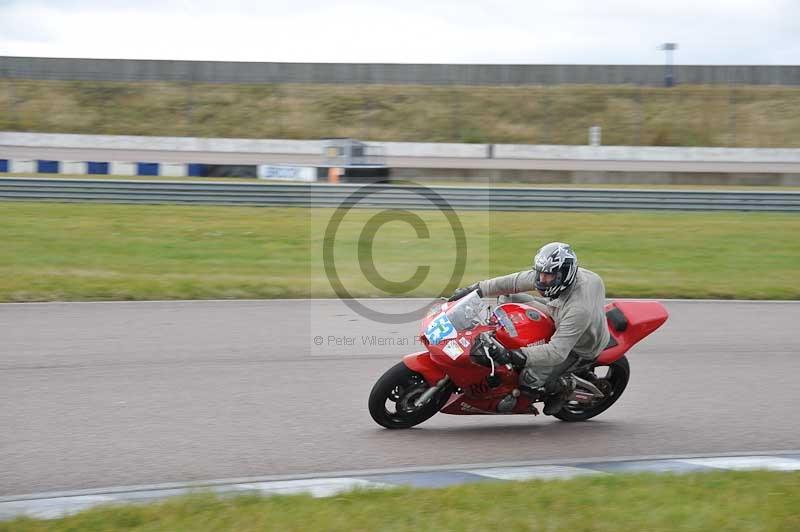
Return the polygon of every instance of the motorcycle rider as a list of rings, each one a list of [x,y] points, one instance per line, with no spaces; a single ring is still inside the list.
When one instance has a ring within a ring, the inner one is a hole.
[[[502,363],[510,362],[520,370],[520,387],[546,392],[544,414],[552,415],[560,411],[574,388],[574,383],[561,377],[583,360],[593,360],[608,345],[610,337],[604,312],[605,292],[603,281],[596,273],[578,266],[578,258],[567,243],[552,242],[545,245],[536,253],[531,269],[482,281],[455,291],[448,301],[458,300],[476,289],[480,297],[509,296],[501,299],[501,302],[514,302],[538,306],[545,305],[544,309],[554,320],[556,331],[547,344],[530,346],[508,352],[495,342],[491,348],[493,358]],[[543,296],[539,297],[521,293],[535,289]]]

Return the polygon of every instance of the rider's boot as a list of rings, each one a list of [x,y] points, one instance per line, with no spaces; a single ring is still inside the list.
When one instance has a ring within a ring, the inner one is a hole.
[[[556,381],[546,397],[543,412],[546,415],[553,415],[562,410],[565,405],[567,400],[575,389],[575,383],[573,379],[566,377],[561,377]]]

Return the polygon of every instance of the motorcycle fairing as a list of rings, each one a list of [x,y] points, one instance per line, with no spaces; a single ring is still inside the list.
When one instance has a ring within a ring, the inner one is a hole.
[[[472,362],[469,356],[474,339],[482,332],[494,329],[490,326],[482,326],[472,330],[459,332],[457,337],[429,347],[429,352],[422,352],[406,356],[403,360],[409,368],[421,374],[429,384],[435,385],[445,375],[444,366],[451,380],[460,391],[454,392],[446,404],[440,411],[445,414],[462,415],[477,415],[498,414],[498,404],[518,386],[518,373],[506,366],[497,365],[495,371],[501,380],[500,385],[490,389],[486,378],[490,373],[489,369]],[[514,409],[504,414],[536,414],[529,397],[519,396]],[[446,352],[446,347],[452,342],[458,344],[464,351],[455,358]]]
[[[605,307],[609,332],[613,341],[600,355],[597,359],[597,363],[603,365],[609,364],[620,358],[633,346],[661,326],[668,319],[668,312],[662,304],[656,301],[646,301],[627,300],[623,301],[614,301]],[[623,316],[624,320],[619,319],[619,312]]]
[[[461,391],[453,393],[441,412],[456,415],[499,415],[498,404],[518,386],[518,373],[504,366],[496,366],[496,373],[501,379],[500,385],[492,389],[487,385],[486,378],[490,373],[489,369],[473,363],[469,357],[473,341],[482,331],[493,330],[495,326],[480,326],[468,331],[461,331],[454,337],[435,345],[428,345],[428,350],[405,356],[403,361],[411,370],[421,374],[430,385],[434,385],[447,375]],[[597,359],[598,364],[607,365],[622,357],[628,350],[667,321],[668,313],[661,303],[654,301],[633,301],[614,301],[605,307],[610,335],[613,340]],[[514,408],[504,414],[537,414],[529,397],[520,395]],[[531,308],[524,305],[508,304],[514,307],[505,307],[520,317]],[[448,353],[445,349],[450,342],[458,342],[464,352],[454,357],[452,351]],[[436,315],[424,319],[423,327],[427,327]]]
[[[499,412],[498,407],[500,401],[507,397],[516,386],[516,375],[515,378],[515,383],[509,386],[504,384],[494,390],[487,396],[479,397],[471,396],[467,393],[454,393],[448,402],[439,412],[454,415],[492,415],[515,414],[531,414],[535,415],[539,413],[532,407],[533,403],[530,398],[524,395],[520,395],[517,399],[515,407],[509,411]]]
[[[410,370],[421,374],[428,384],[435,385],[440,380],[445,377],[446,374],[442,368],[434,363],[431,359],[430,353],[426,350],[404,356],[403,362]]]
[[[491,371],[487,368],[473,363],[469,355],[472,350],[475,339],[483,332],[494,330],[493,326],[479,326],[467,331],[459,331],[455,337],[437,344],[428,345],[428,351],[430,362],[442,371],[447,373],[456,386],[463,388],[473,383],[482,381]]]

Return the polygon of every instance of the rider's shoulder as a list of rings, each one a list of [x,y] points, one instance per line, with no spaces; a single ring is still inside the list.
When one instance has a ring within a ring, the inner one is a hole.
[[[588,269],[579,266],[577,274],[578,276],[588,280],[597,280],[602,281],[600,275]]]
[[[601,289],[599,288],[605,289],[604,283],[600,275],[590,270],[583,268],[579,268],[577,274],[575,283],[577,287],[583,287],[583,289],[596,288]]]

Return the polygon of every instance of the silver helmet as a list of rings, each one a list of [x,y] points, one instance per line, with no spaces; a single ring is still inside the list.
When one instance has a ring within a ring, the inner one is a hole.
[[[535,275],[534,279],[536,288],[543,296],[554,299],[574,284],[578,268],[578,260],[576,255],[568,244],[557,242],[552,242],[543,246],[534,257],[533,268]],[[548,282],[544,282],[541,276],[544,274],[555,274],[554,278]]]

